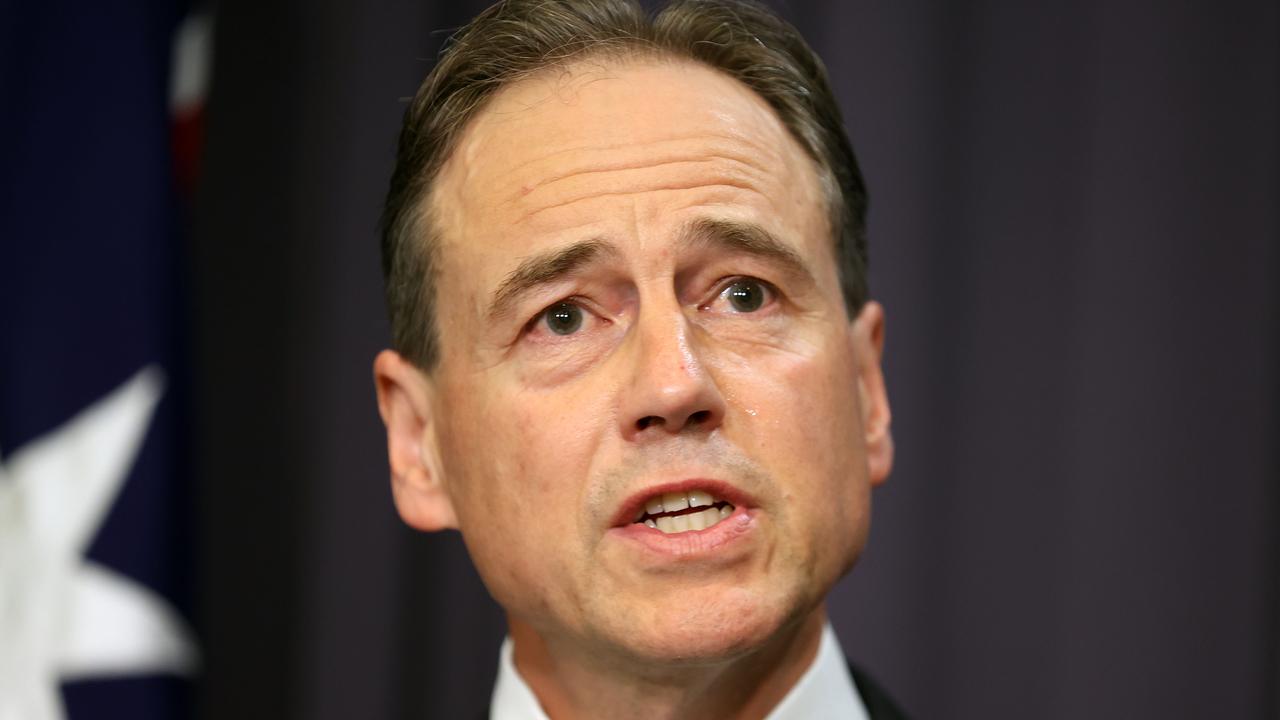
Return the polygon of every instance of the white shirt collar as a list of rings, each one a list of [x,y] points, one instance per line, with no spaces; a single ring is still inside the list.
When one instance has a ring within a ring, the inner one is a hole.
[[[814,718],[838,718],[842,720],[868,720],[868,714],[857,691],[834,632],[829,623],[824,626],[817,655],[813,663],[765,720],[810,720]],[[490,720],[549,720],[531,690],[515,668],[512,658],[513,643],[508,636],[501,646],[498,674],[491,701]]]

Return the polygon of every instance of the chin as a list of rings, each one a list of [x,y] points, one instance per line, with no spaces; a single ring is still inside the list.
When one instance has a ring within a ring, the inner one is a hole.
[[[714,593],[674,593],[660,603],[650,604],[625,615],[641,619],[615,635],[614,642],[624,647],[627,654],[642,662],[669,666],[711,664],[733,660],[761,648],[809,610],[788,598],[768,597],[743,589],[734,589],[728,592]]]

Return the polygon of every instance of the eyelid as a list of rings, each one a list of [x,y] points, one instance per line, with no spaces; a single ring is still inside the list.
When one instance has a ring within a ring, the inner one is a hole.
[[[553,308],[562,305],[574,304],[571,297],[566,299],[557,300],[542,307],[530,316],[525,322],[521,329],[521,335],[526,334],[534,329],[540,323],[544,322],[547,315]]]
[[[560,339],[572,338],[585,330],[585,324],[593,322],[602,322],[607,319],[581,296],[573,295],[556,300],[544,306],[531,316],[523,325],[518,336],[520,340],[535,331],[539,324],[544,322],[549,311],[561,305],[571,305],[579,308],[584,314],[584,329],[569,335],[560,335],[547,331],[546,335]]]
[[[708,309],[717,302],[723,300],[726,292],[735,283],[745,281],[757,283],[765,290],[766,298],[760,309],[752,313],[756,313],[782,300],[782,293],[773,283],[754,276],[742,275],[735,275],[724,278],[717,283],[710,299],[697,307],[701,310]],[[737,314],[746,314],[738,312]]]

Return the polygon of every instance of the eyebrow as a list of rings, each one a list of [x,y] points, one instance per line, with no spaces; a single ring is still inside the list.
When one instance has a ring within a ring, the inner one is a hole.
[[[617,247],[599,239],[590,239],[534,255],[524,260],[504,278],[495,291],[487,315],[492,321],[509,315],[521,296],[536,287],[561,280],[602,257],[617,255]],[[689,249],[725,249],[771,260],[797,276],[812,281],[815,276],[798,253],[761,226],[752,223],[720,219],[702,218],[687,224],[680,232],[680,246]]]
[[[815,276],[801,255],[766,229],[753,223],[730,220],[703,218],[686,225],[682,232],[682,245],[692,248],[726,249],[755,256],[775,262],[785,270],[806,280],[813,281]]]
[[[510,313],[519,297],[535,287],[557,281],[573,273],[602,256],[616,254],[616,248],[598,238],[575,243],[563,248],[555,249],[528,257],[507,275],[494,292],[488,314],[491,319],[500,318]]]

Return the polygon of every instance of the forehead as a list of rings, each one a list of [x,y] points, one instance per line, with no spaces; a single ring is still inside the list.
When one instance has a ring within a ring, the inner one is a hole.
[[[731,77],[695,62],[663,58],[586,60],[542,72],[501,89],[470,124],[439,175],[431,200],[439,226],[443,265],[455,274],[491,270],[491,276],[516,260],[511,253],[569,240],[572,232],[627,233],[619,224],[639,225],[698,211],[714,210],[765,225],[826,216],[815,165],[761,97]]]

